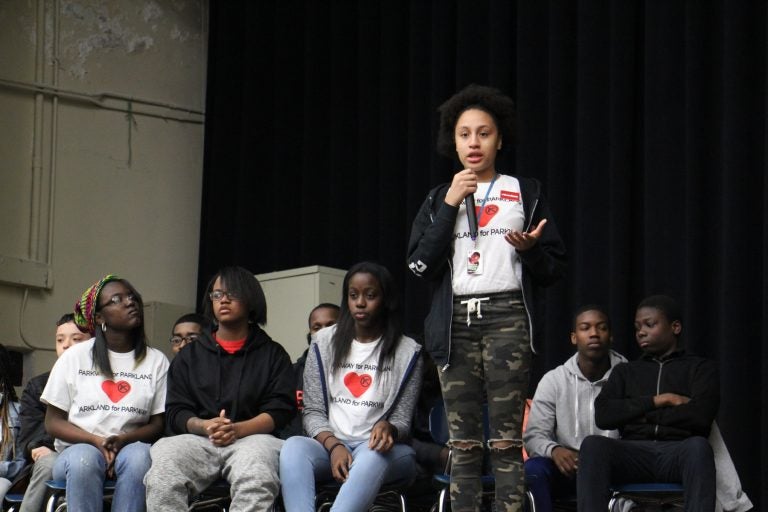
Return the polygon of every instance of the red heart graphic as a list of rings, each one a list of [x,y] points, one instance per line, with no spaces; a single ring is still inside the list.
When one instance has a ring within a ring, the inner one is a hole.
[[[367,374],[358,374],[355,372],[349,372],[344,377],[344,383],[351,393],[357,398],[364,394],[370,386],[372,382],[372,377]]]
[[[116,382],[107,380],[102,382],[102,389],[113,403],[117,403],[129,393],[131,389],[130,383],[124,380]]]
[[[479,227],[485,227],[496,214],[499,210],[498,206],[494,204],[490,204],[483,207],[481,212],[481,208],[477,207],[478,211],[477,214],[479,222]]]

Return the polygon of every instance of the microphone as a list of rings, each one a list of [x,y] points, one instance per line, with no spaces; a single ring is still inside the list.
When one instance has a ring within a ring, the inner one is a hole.
[[[470,194],[465,197],[465,203],[471,239],[474,240],[477,238],[478,232],[478,222],[477,218],[475,205],[474,194]]]

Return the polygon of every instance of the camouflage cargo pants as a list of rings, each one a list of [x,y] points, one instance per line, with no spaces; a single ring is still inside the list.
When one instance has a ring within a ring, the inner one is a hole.
[[[483,443],[487,440],[490,446],[490,462],[495,478],[495,503],[497,512],[522,511],[524,488],[522,449],[522,425],[525,399],[527,395],[531,357],[527,315],[519,292],[488,294],[489,299],[466,303],[468,297],[457,297],[454,302],[454,309],[449,367],[439,375],[447,414],[451,443],[453,449],[450,494],[452,512],[473,512],[480,509],[482,494],[481,476],[483,469]],[[483,403],[487,403],[489,431],[486,439],[483,428]],[[498,442],[505,448],[494,447],[494,442]],[[483,299],[487,295],[479,295],[474,299]]]

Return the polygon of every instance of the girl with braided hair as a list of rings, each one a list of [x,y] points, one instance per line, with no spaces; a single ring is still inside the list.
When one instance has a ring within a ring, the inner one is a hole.
[[[11,378],[10,365],[11,367],[10,355],[4,346],[0,344],[0,472],[0,501],[1,503],[14,478],[24,466],[23,454],[17,449],[16,441],[20,428],[19,414],[20,406]]]

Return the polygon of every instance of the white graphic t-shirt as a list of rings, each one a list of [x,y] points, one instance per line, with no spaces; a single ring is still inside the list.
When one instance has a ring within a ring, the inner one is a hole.
[[[91,352],[95,339],[93,338],[68,348],[57,361],[53,368],[40,401],[68,412],[68,421],[88,432],[104,437],[123,432],[129,432],[148,423],[150,416],[163,413],[165,409],[166,379],[169,364],[165,354],[148,346],[144,360],[136,367],[133,352],[123,353],[109,352],[109,358],[114,377],[110,379],[99,373],[93,362]],[[59,453],[70,444],[56,438],[55,447]]]
[[[474,195],[475,199],[478,224],[478,235],[475,241],[471,239],[465,204],[461,202],[454,229],[453,282],[453,291],[455,295],[477,295],[489,293],[519,290],[520,284],[516,269],[518,258],[515,248],[504,239],[504,235],[512,230],[523,231],[525,218],[519,181],[515,177],[499,174],[495,182],[478,183],[478,188]],[[487,193],[487,201],[483,201]]]
[[[329,405],[329,423],[338,438],[348,442],[356,442],[368,440],[374,423],[380,419],[384,412],[384,404],[392,372],[391,366],[378,367],[379,350],[381,339],[373,342],[363,343],[353,340],[348,356],[342,364],[340,369],[331,373],[328,379]]]

